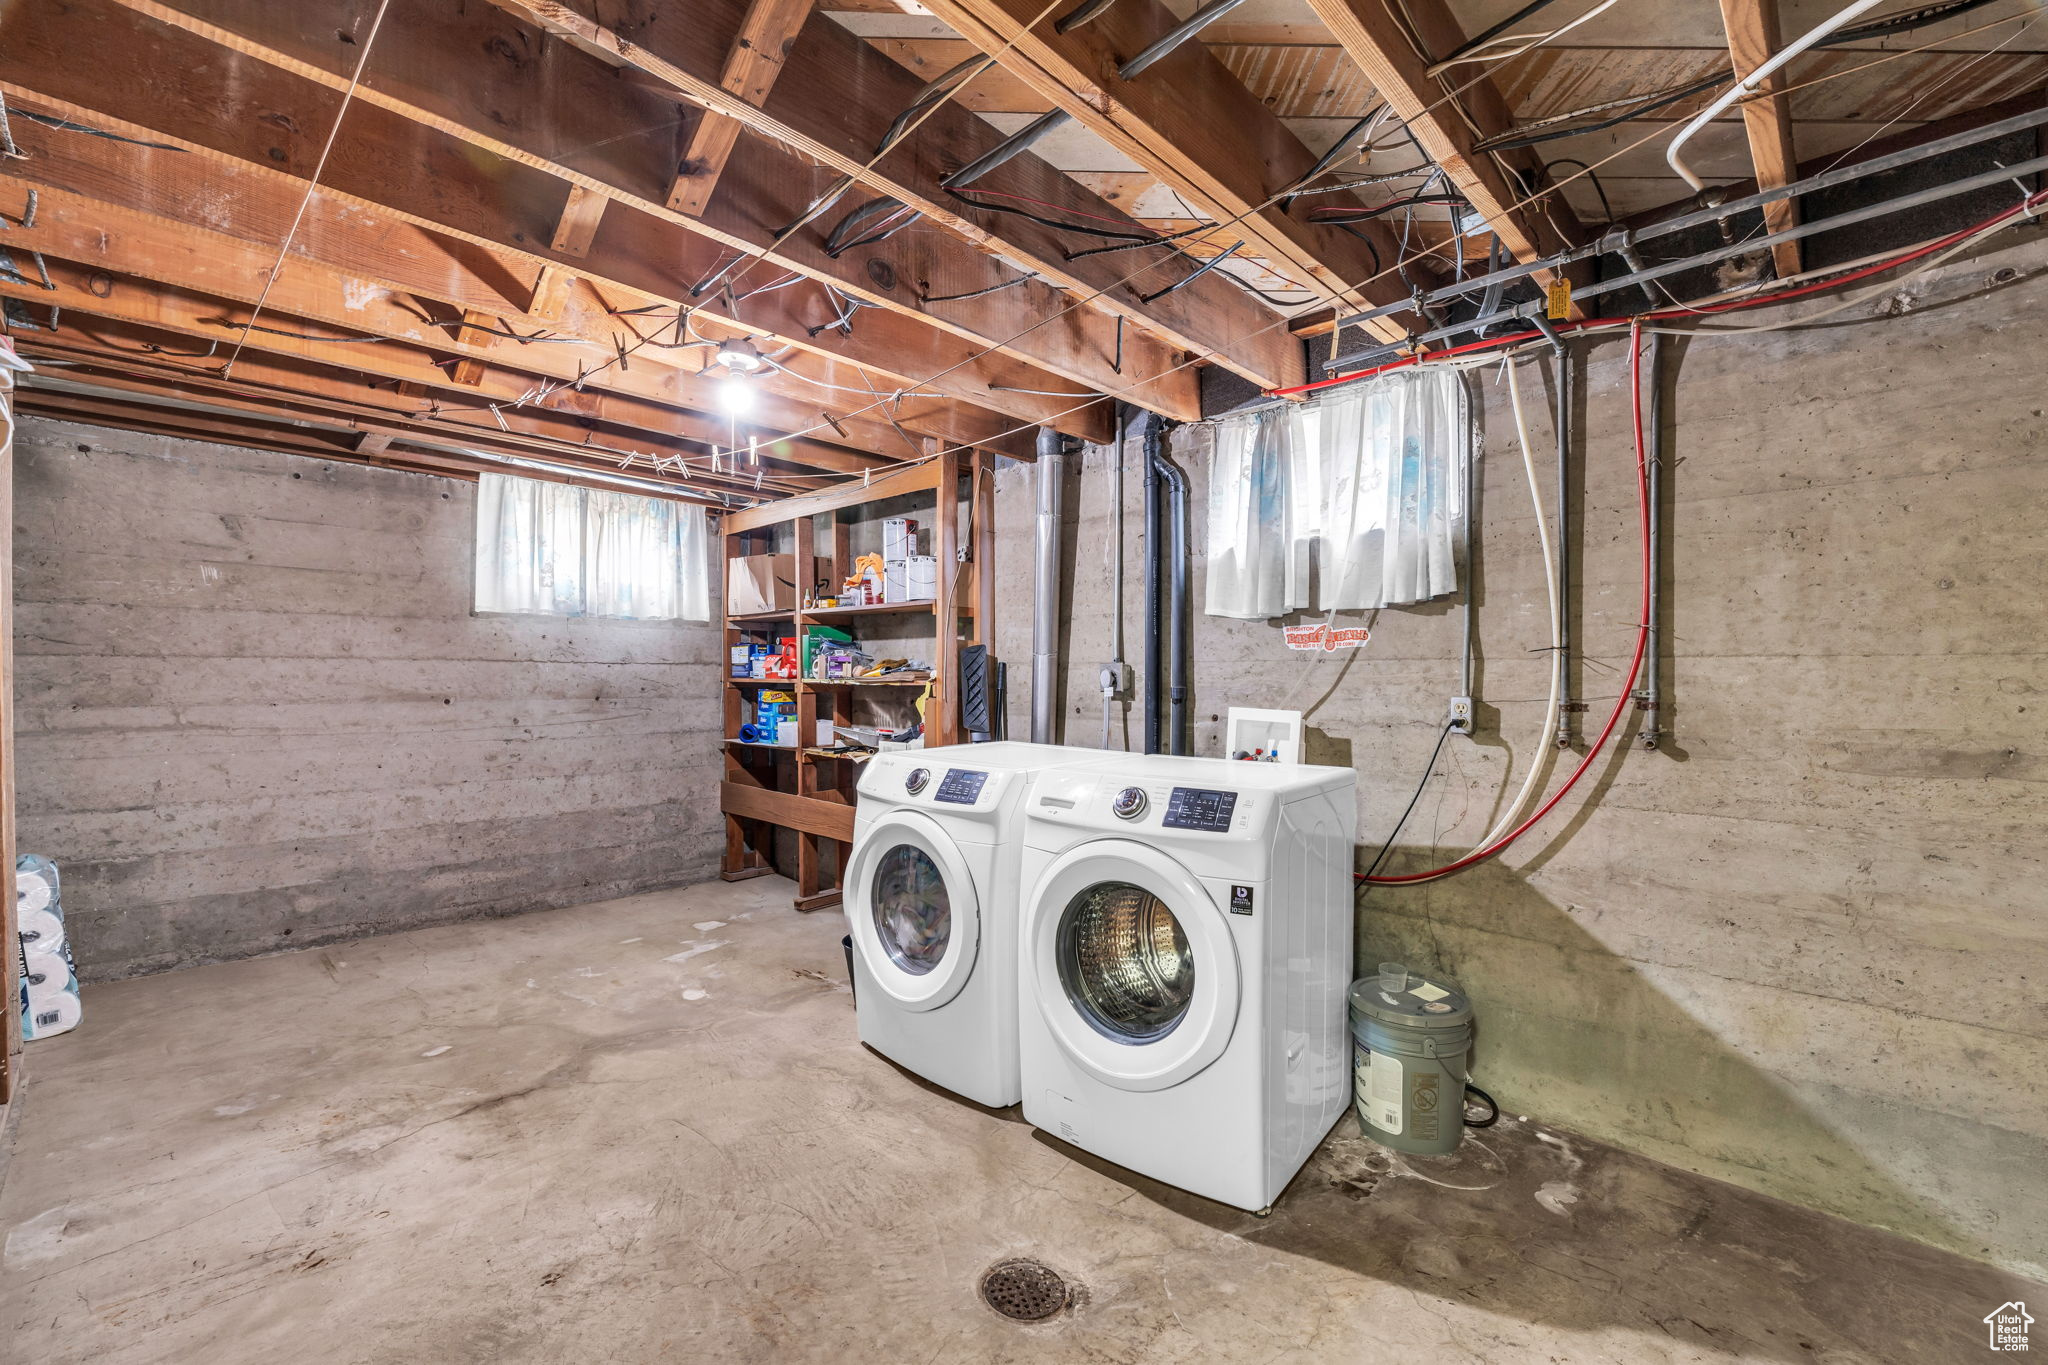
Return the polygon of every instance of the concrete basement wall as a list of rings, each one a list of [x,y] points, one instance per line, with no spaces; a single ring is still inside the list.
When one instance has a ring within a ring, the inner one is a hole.
[[[72,940],[88,982],[437,923],[595,900],[705,879],[717,866],[718,632],[710,626],[470,615],[474,483],[28,418],[18,436],[15,520],[20,847],[59,862]]]
[[[1532,837],[1495,862],[1426,887],[1374,891],[1360,901],[1359,963],[1398,958],[1460,979],[1477,1003],[1476,1078],[1508,1107],[1685,1167],[2039,1276],[2048,1259],[2048,690],[2042,667],[2048,628],[2048,440],[2044,434],[2048,243],[2034,241],[1912,284],[1906,315],[1878,321],[1867,304],[1816,330],[1672,341],[1679,378],[1668,393],[1666,747],[1611,755]],[[1414,790],[1458,681],[1458,611],[1447,603],[1377,613],[1370,645],[1352,657],[1289,655],[1278,626],[1202,616],[1207,430],[1187,428],[1174,445],[1193,482],[1195,751],[1218,755],[1228,706],[1304,709],[1322,759],[1358,769],[1362,868]],[[1547,686],[1546,610],[1537,545],[1503,385],[1487,370],[1471,377],[1485,450],[1478,565],[1481,735],[1452,741],[1389,866],[1416,871],[1472,846],[1532,757]],[[1613,704],[1637,619],[1633,456],[1626,435],[1625,344],[1594,348],[1583,370],[1585,493],[1577,509],[1574,635],[1593,654],[1577,672],[1590,735]],[[1106,450],[1093,450],[1068,493],[1064,738],[1099,743],[1098,664],[1110,654]],[[1028,728],[1031,471],[1014,466],[999,474],[999,564],[1020,595],[1003,612],[1000,650],[1013,665],[1012,732]],[[1140,472],[1135,438],[1126,460],[1125,658],[1141,659]],[[1549,360],[1523,383],[1551,506]],[[2004,265],[2025,278],[1966,303]]]

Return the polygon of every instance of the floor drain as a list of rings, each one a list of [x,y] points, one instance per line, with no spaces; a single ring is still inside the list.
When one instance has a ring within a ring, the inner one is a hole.
[[[1045,1265],[1029,1259],[1014,1259],[997,1263],[984,1273],[980,1285],[982,1297],[995,1311],[1013,1320],[1027,1322],[1043,1321],[1058,1314],[1068,1303],[1070,1289],[1060,1275]]]

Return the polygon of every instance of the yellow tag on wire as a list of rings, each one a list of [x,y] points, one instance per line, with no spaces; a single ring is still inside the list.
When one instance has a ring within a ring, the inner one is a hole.
[[[1569,280],[1561,274],[1554,277],[1547,287],[1547,318],[1552,321],[1569,319],[1571,311],[1571,285]]]

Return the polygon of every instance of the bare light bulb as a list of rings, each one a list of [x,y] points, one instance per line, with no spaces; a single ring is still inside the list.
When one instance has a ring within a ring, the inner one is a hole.
[[[747,380],[736,375],[723,380],[719,389],[719,402],[724,411],[734,417],[743,417],[753,410],[755,398],[753,387]]]

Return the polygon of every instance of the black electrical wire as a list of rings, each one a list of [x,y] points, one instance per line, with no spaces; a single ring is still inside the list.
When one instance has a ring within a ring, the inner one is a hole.
[[[1597,122],[1563,129],[1489,139],[1474,144],[1474,151],[1506,151],[1607,129],[1628,122],[1724,84],[1732,77],[1732,71],[1725,70],[1657,97],[1653,95],[1648,102]]]
[[[1376,244],[1368,234],[1347,223],[1336,222],[1329,225],[1356,237],[1367,245],[1372,257],[1372,272],[1375,277],[1383,272],[1382,260]]]
[[[1074,232],[1138,244],[1147,244],[1168,239],[1152,235],[1145,235],[1070,223],[1047,218],[1013,206],[986,203],[966,191],[952,189],[947,192],[972,208],[1014,215],[1056,230]]]
[[[1611,202],[1597,173],[1585,162],[1570,158],[1561,158],[1544,162],[1542,169],[1547,174],[1552,166],[1567,165],[1578,167],[1591,182],[1602,204],[1606,222],[1611,224],[1617,220]]]
[[[1398,821],[1365,874],[1367,879],[1375,875],[1391,849],[1401,829],[1415,808],[1433,773],[1435,763],[1447,738],[1457,727],[1455,723],[1446,723],[1439,735],[1421,780]],[[1368,885],[1364,880],[1359,885]]]
[[[1517,24],[1547,7],[1555,0],[1535,0],[1472,37],[1444,57],[1439,64],[1465,56]]]
[[[1148,303],[1177,291],[1211,271],[1246,245],[1243,240],[1239,240],[1219,254],[1209,259],[1188,275],[1154,292],[1140,295],[1139,303]]]
[[[1054,29],[1056,33],[1064,35],[1090,22],[1112,6],[1117,0],[1086,0],[1088,1],[1055,22]]]
[[[1917,10],[1882,16],[1861,26],[1840,30],[1823,38],[1812,45],[1816,48],[1838,46],[1924,27],[1955,17],[1994,2],[1994,0],[1949,0],[1945,3],[1924,6]]]
[[[1487,1116],[1481,1120],[1464,1119],[1464,1126],[1472,1128],[1484,1128],[1493,1126],[1499,1120],[1500,1114],[1498,1103],[1486,1091],[1468,1082],[1464,1087],[1467,1104],[1472,1096],[1477,1096],[1486,1106]]]
[[[847,239],[858,229],[874,218],[893,213],[906,207],[900,200],[889,197],[880,197],[854,208],[828,233],[824,246],[827,255],[835,257],[848,245]]]
[[[1035,272],[1029,272],[1003,282],[980,289],[951,295],[939,296],[923,296],[920,301],[927,304],[969,300],[979,298],[1017,286],[1038,277]]]
[[[1309,221],[1325,224],[1357,223],[1374,219],[1399,210],[1422,206],[1449,206],[1469,208],[1469,203],[1462,194],[1417,194],[1404,199],[1395,200],[1376,206],[1355,208],[1333,207],[1312,210]]]

